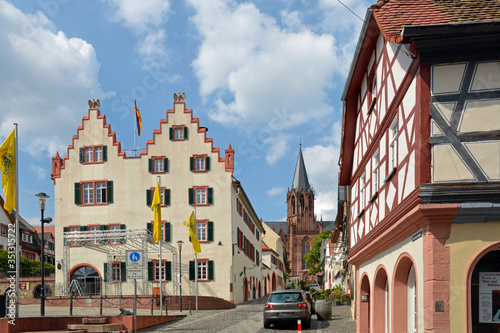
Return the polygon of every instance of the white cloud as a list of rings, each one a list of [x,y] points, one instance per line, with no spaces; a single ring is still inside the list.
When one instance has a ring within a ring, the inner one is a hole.
[[[131,30],[138,39],[135,50],[142,59],[143,69],[160,68],[164,66],[167,53],[165,46],[166,35],[165,30],[160,28],[167,20],[170,9],[170,1],[164,0],[144,0],[140,1],[134,0],[100,0],[109,4],[112,12],[110,19],[114,22],[121,22],[127,28]]]
[[[332,108],[325,102],[327,95],[325,90],[330,84],[337,61],[334,38],[330,35],[318,35],[305,28],[299,32],[292,32],[281,29],[273,18],[262,13],[251,3],[236,4],[232,1],[213,1],[189,0],[197,13],[191,19],[200,33],[202,42],[197,58],[193,61],[193,67],[200,82],[202,96],[207,99],[214,94],[215,109],[210,112],[210,118],[225,124],[241,126],[253,131],[266,123],[276,110],[284,110],[286,118],[282,125],[285,130],[312,120],[317,120],[332,112]],[[286,22],[292,22],[295,27],[299,25],[299,19],[297,15],[288,18]]]
[[[33,165],[30,165],[30,170],[35,174],[36,174],[38,180],[42,180],[47,178],[50,173],[42,167],[35,165],[31,164]]]
[[[316,192],[315,199],[315,214],[317,215],[317,219],[319,222],[322,217],[324,221],[335,221],[337,213],[337,190],[331,190],[333,191],[321,192]]]
[[[2,67],[2,74],[0,78],[0,99],[4,106],[0,116],[0,136],[5,137],[13,128],[13,123],[19,123],[19,147],[33,156],[54,156],[56,151],[65,151],[68,139],[72,136],[87,108],[87,100],[93,98],[104,98],[112,94],[102,92],[98,81],[99,63],[92,45],[79,38],[69,38],[61,31],[56,31],[52,22],[40,12],[34,15],[25,14],[11,4],[0,0],[0,49],[0,63]]]
[[[284,191],[285,190],[281,187],[274,187],[270,189],[265,193],[270,197],[275,196],[282,194]]]

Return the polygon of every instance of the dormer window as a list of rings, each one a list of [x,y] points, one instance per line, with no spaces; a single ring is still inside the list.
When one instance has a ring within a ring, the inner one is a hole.
[[[33,242],[33,236],[31,234],[27,233],[22,233],[22,241],[28,243],[32,244]]]

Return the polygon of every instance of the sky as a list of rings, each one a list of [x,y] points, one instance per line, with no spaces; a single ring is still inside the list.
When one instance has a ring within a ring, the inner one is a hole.
[[[186,105],[208,130],[207,135],[222,152],[231,144],[235,152],[235,177],[240,181],[258,216],[265,221],[286,220],[286,194],[291,186],[300,145],[302,149],[309,180],[315,192],[315,211],[318,220],[333,221],[336,215],[339,147],[342,116],[341,97],[367,8],[374,2],[350,0],[266,0],[244,1],[222,0],[93,0],[89,1],[55,0],[0,0],[0,98],[3,106],[0,112],[0,142],[4,141],[17,122],[19,133],[19,214],[33,225],[40,225],[40,207],[35,194],[43,192],[49,195],[44,216],[54,216],[54,187],[50,178],[53,158],[58,151],[63,159],[83,117],[88,115],[88,99],[100,99],[100,109],[124,150],[134,148],[134,99],[143,119],[141,136],[137,137],[137,148],[144,148],[168,110],[173,108],[173,93],[186,92]]]

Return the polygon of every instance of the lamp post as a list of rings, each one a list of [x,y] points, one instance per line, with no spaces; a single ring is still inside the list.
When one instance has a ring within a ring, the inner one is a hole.
[[[179,281],[180,281],[179,285],[180,291],[180,295],[179,302],[180,312],[182,312],[182,279],[181,264],[182,256],[181,258],[182,246],[183,242],[184,241],[181,240],[177,241],[179,252]]]
[[[41,316],[45,316],[45,303],[44,280],[44,274],[45,276],[44,265],[44,224],[52,222],[52,218],[48,217],[49,218],[44,218],[45,203],[49,196],[42,192],[34,195],[39,198],[39,201],[41,213],[41,310]]]

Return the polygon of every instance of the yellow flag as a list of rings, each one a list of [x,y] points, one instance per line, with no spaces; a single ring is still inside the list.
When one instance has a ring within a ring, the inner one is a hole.
[[[159,185],[158,180],[157,182],[152,203],[151,208],[151,209],[154,213],[154,219],[153,232],[154,242],[156,243],[162,238],[161,236],[162,232],[161,213],[161,197]]]
[[[12,210],[16,208],[15,193],[15,154],[16,156],[15,147],[15,131],[14,129],[0,147],[0,170],[2,174],[2,181],[3,193],[5,198],[4,209],[10,213],[12,213]]]
[[[200,253],[201,253],[201,247],[198,238],[197,238],[195,225],[194,210],[190,215],[189,217],[183,224],[188,227],[188,233],[191,238],[191,240],[195,254]]]

